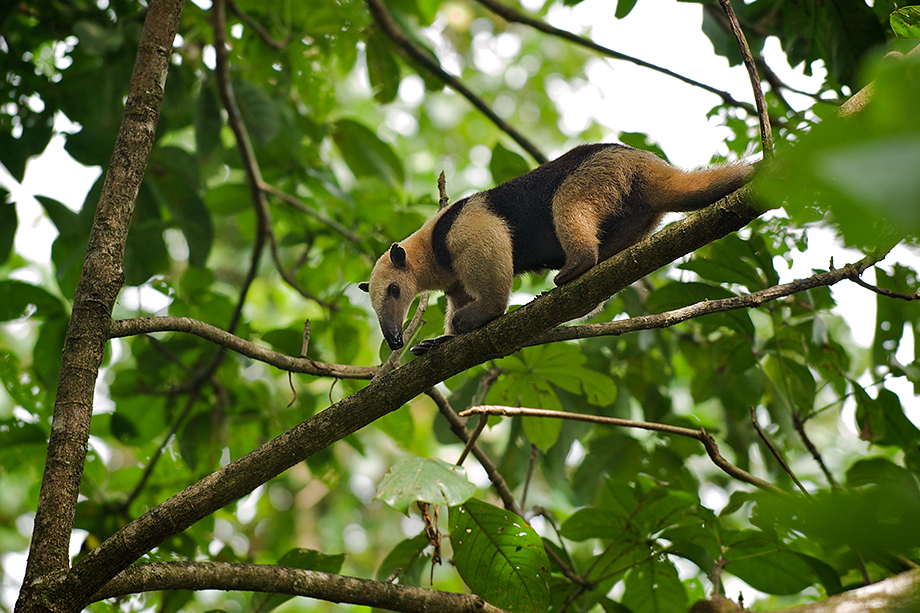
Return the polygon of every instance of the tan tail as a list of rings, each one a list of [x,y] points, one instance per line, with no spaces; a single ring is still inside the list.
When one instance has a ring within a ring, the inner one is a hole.
[[[725,165],[709,167],[691,171],[685,171],[669,167],[655,168],[657,176],[649,183],[656,187],[648,197],[649,204],[656,210],[662,212],[681,212],[701,209],[725,197],[745,185],[752,178],[754,166],[744,163],[734,163]]]

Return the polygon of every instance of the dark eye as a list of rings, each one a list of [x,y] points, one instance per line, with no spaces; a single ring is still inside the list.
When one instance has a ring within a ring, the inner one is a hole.
[[[398,299],[400,295],[400,287],[395,283],[391,283],[387,289],[387,293],[390,297]]]

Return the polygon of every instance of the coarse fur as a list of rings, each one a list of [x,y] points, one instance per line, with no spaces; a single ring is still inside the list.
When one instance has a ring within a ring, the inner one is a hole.
[[[427,290],[444,290],[449,305],[444,321],[447,336],[471,331],[505,313],[515,275],[548,269],[560,269],[554,281],[559,286],[652,233],[666,212],[696,210],[708,206],[743,186],[752,177],[753,166],[742,163],[714,166],[692,171],[678,170],[651,153],[617,144],[590,144],[576,148],[526,174],[445,207],[408,238],[394,244],[376,263],[369,282],[359,286],[369,294],[384,336],[391,349],[403,347],[402,324],[416,295]]]

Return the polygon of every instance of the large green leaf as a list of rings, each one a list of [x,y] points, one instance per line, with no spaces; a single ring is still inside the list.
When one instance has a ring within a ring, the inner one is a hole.
[[[529,525],[513,513],[472,498],[462,505],[451,507],[449,513],[450,537],[458,572],[473,592],[497,607],[516,613],[545,613],[549,600],[549,564],[541,539]]]
[[[685,611],[688,607],[686,591],[678,576],[677,570],[671,562],[665,558],[653,557],[632,569],[625,579],[625,590],[621,601],[634,613],[671,613],[677,611]]]
[[[14,280],[2,280],[0,284],[0,321],[8,321],[28,316],[46,318],[62,314],[66,311],[61,300],[42,288],[22,281]]]
[[[532,169],[531,165],[520,155],[504,147],[501,143],[497,143],[492,151],[489,167],[493,180],[496,184],[503,183],[526,173]]]
[[[610,404],[615,397],[616,387],[613,380],[608,376],[583,366],[587,359],[576,346],[559,343],[528,348],[498,362],[504,375],[491,389],[488,397],[492,403],[505,405],[558,410],[563,408],[553,386],[561,388],[568,392],[585,396],[588,402],[597,405]],[[562,423],[554,418],[524,418],[524,426],[529,440],[545,451],[556,442]]]
[[[725,566],[726,571],[738,577],[756,589],[771,594],[794,594],[812,585],[817,580],[811,566],[798,555],[785,549],[775,541],[766,538],[764,534],[752,531],[743,531],[728,545],[725,555],[727,562]]]
[[[383,581],[392,576],[394,572],[398,571],[398,577],[400,585],[422,586],[422,572],[430,558],[422,553],[429,544],[429,540],[424,533],[412,538],[403,540],[391,550],[380,564],[375,577],[378,581]]]
[[[391,185],[397,186],[402,184],[405,178],[404,170],[400,160],[390,146],[382,141],[362,123],[351,119],[341,119],[333,125],[333,138],[347,165],[358,178],[369,177],[376,177]]]
[[[441,505],[453,506],[463,503],[475,493],[475,486],[466,479],[465,469],[436,458],[420,458],[416,457],[398,464],[390,469],[381,482],[378,488],[377,496],[393,508],[407,514],[411,504],[418,501]]]
[[[894,445],[905,451],[916,447],[920,439],[920,430],[908,419],[903,410],[898,396],[893,392],[883,388],[878,390],[876,399],[871,398],[861,386],[853,382],[856,405],[856,418],[860,428],[860,437],[878,445]]]

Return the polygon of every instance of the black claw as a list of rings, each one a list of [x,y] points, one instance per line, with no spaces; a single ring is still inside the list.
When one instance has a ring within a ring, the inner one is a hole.
[[[418,357],[425,355],[454,337],[454,335],[443,335],[435,338],[422,340],[420,343],[410,348],[410,352],[414,355]]]

